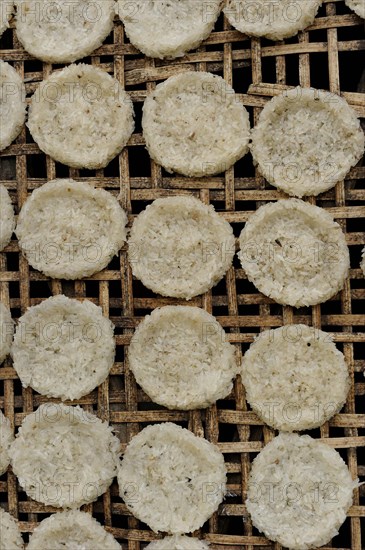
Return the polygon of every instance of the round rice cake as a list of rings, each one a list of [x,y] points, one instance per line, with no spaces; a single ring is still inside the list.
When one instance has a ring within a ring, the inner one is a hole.
[[[21,209],[16,230],[20,248],[32,267],[54,278],[77,279],[89,276],[104,269],[110,261],[119,251],[126,239],[126,229],[127,217],[116,198],[104,189],[96,189],[90,184],[67,179],[55,179],[34,190]]]
[[[14,331],[14,323],[11,316],[11,313],[8,307],[0,301],[0,363],[2,363],[6,357],[10,352]]]
[[[6,149],[18,136],[24,124],[26,112],[26,103],[25,98],[26,94],[24,84],[21,78],[13,67],[8,63],[0,59],[0,126],[1,130],[0,135],[0,151]]]
[[[114,363],[115,351],[114,327],[110,320],[102,315],[102,309],[88,300],[82,302],[60,295],[46,299],[40,304],[29,308],[19,320],[12,348],[13,365],[24,387],[31,387],[40,394],[65,400],[74,400],[88,394],[106,379]]]
[[[14,12],[14,4],[13,0],[0,0],[0,36],[4,33],[7,28],[9,28],[9,22]]]
[[[252,133],[251,151],[255,163],[269,183],[291,195],[299,197],[307,195],[317,195],[329,189],[345,178],[350,169],[361,159],[364,151],[364,134],[356,114],[344,99],[335,94],[311,88],[298,87],[275,97],[266,104]]]
[[[42,151],[60,163],[77,168],[97,169],[105,167],[124,148],[134,129],[134,114],[132,102],[117,80],[101,69],[85,64],[76,64],[53,73],[41,83],[32,97],[29,110],[28,125],[31,135]]]
[[[79,407],[72,407],[61,404],[45,403],[34,412],[26,416],[9,451],[13,471],[18,478],[19,483],[29,497],[44,504],[62,508],[78,508],[84,504],[94,501],[107,490],[116,474],[119,461],[120,441],[113,434],[111,427],[92,414]]]
[[[242,362],[242,381],[245,387],[247,401],[255,412],[269,425],[276,429],[287,431],[305,430],[320,426],[341,410],[346,400],[350,385],[350,380],[344,356],[336,347],[328,333],[300,324],[293,324],[262,332],[246,352]]]
[[[125,31],[132,44],[147,56],[161,59],[181,57],[188,51],[196,48],[208,37],[212,30],[221,10],[222,0],[212,0],[208,3],[204,0],[158,0],[136,0],[132,2],[128,0],[118,0],[117,9],[120,17],[124,24]]]
[[[312,24],[323,0],[302,0],[298,1],[288,0],[280,0],[276,2],[269,0],[228,0],[223,11],[230,24],[239,31],[245,34],[258,37],[264,37],[275,41],[294,36],[300,31]]]
[[[162,539],[152,542],[147,546],[145,550],[209,550],[209,546],[204,542],[196,538],[182,535],[173,535],[175,536],[166,537]]]
[[[248,483],[246,506],[255,527],[271,540],[293,550],[303,550],[319,547],[327,543],[338,534],[338,530],[346,518],[346,514],[353,502],[353,489],[358,486],[357,481],[353,481],[346,465],[337,451],[325,444],[306,435],[302,436],[295,434],[281,433],[268,444],[264,448],[253,461]]]
[[[364,0],[345,0],[345,4],[360,17],[364,19],[365,19],[365,5]]]
[[[207,407],[228,395],[232,389],[232,380],[238,372],[234,347],[227,341],[225,332],[214,316],[197,307],[179,306],[166,306],[154,310],[137,328],[132,338],[128,355],[130,367],[138,383],[153,401],[170,409],[180,409],[187,410]]]
[[[24,550],[24,543],[22,538],[17,520],[7,512],[0,507],[0,550]]]
[[[110,533],[105,530],[99,522],[87,513],[76,510],[71,510],[54,514],[44,520],[36,527],[29,540],[29,544],[26,550],[64,550],[83,549],[88,550],[93,548],[99,550],[121,550],[121,546]]]
[[[100,46],[112,30],[115,12],[113,0],[72,0],[72,2],[56,2],[52,0],[14,0],[17,9],[16,22],[16,28],[17,36],[24,49],[36,58],[49,63],[69,63],[87,56]]]
[[[8,192],[6,188],[0,183],[0,251],[2,251],[9,243],[13,232],[15,228],[15,222],[14,211],[10,197]]]
[[[189,533],[201,527],[217,509],[223,499],[226,488],[226,471],[223,454],[217,448],[206,440],[173,423],[165,423],[148,426],[132,439],[125,452],[118,474],[118,480],[120,495],[133,515],[145,523],[155,532],[161,531],[171,534]]]
[[[224,172],[249,151],[250,125],[248,113],[230,86],[220,77],[209,73],[188,71],[169,78],[164,82],[157,85],[156,89],[147,96],[143,108],[142,126],[147,148],[151,157],[169,172],[176,172],[187,176],[202,177]]]
[[[334,296],[343,286],[350,267],[349,252],[342,229],[325,210],[297,199],[289,199],[267,204],[259,208],[249,219],[241,233],[239,240],[240,246],[239,258],[248,278],[259,291],[281,304],[299,307],[319,304]]]
[[[13,431],[11,427],[9,419],[5,417],[2,411],[0,409],[0,476],[4,474],[8,467],[10,462],[9,451],[10,446],[14,439]]]
[[[128,253],[133,275],[154,292],[166,296],[189,299],[207,291],[220,281],[232,264],[235,248],[235,240],[231,226],[215,212],[213,206],[205,204],[191,196],[177,196],[157,199],[136,217],[130,232]]]

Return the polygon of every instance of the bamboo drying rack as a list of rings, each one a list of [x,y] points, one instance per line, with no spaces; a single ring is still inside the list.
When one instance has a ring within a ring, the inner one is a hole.
[[[168,175],[147,157],[140,125],[141,106],[147,92],[153,89],[157,82],[184,70],[206,70],[223,76],[235,89],[248,109],[253,123],[267,100],[287,87],[296,85],[320,87],[343,95],[361,117],[365,117],[365,86],[358,88],[365,45],[362,20],[347,8],[342,0],[325,1],[313,25],[297,37],[278,43],[248,38],[231,28],[222,15],[211,35],[199,49],[178,60],[163,62],[143,57],[125,38],[122,23],[116,19],[113,31],[104,44],[85,61],[101,67],[117,78],[130,94],[136,109],[136,130],[122,154],[104,170],[80,171],[59,165],[41,153],[25,129],[13,145],[0,154],[1,181],[9,191],[17,213],[33,189],[56,177],[67,177],[90,182],[118,196],[131,221],[147,204],[159,197],[190,193],[213,205],[232,224],[237,237],[251,212],[266,202],[286,196],[267,184],[254,168],[250,156],[221,176],[199,179]],[[11,307],[13,317],[18,318],[31,305],[37,304],[50,295],[61,293],[81,299],[85,297],[100,305],[116,326],[117,357],[109,379],[96,390],[76,403],[114,425],[123,446],[149,422],[175,421],[217,444],[226,457],[229,496],[198,534],[211,544],[212,550],[237,550],[280,549],[253,528],[244,505],[251,460],[275,434],[248,409],[241,381],[237,379],[231,396],[205,411],[179,412],[165,410],[152,403],[138,387],[128,368],[128,344],[134,329],[143,316],[156,307],[179,302],[154,295],[132,278],[125,247],[104,271],[82,281],[68,282],[49,279],[31,268],[19,252],[17,241],[13,239],[0,257],[0,298]],[[351,270],[343,292],[325,304],[297,310],[280,306],[260,294],[247,280],[237,260],[222,282],[210,292],[189,302],[214,314],[225,328],[240,357],[259,331],[296,322],[306,323],[331,332],[337,345],[345,354],[351,375],[352,384],[345,410],[310,435],[324,439],[341,453],[354,477],[365,477],[365,458],[361,448],[365,445],[364,371],[365,367],[365,281],[359,268],[361,247],[365,244],[364,226],[365,210],[365,167],[356,167],[335,188],[309,201],[328,210],[343,227],[351,253]],[[141,550],[156,537],[146,526],[131,516],[119,496],[116,482],[96,503],[83,507],[106,526],[126,550]],[[8,358],[0,370],[0,406],[17,429],[25,417],[47,399],[29,389],[23,389]],[[39,522],[54,510],[27,498],[10,469],[0,480],[0,503],[19,519],[25,540]],[[21,48],[12,23],[0,41],[0,58],[11,63],[25,80],[28,98],[40,82],[53,71],[52,65],[35,60]],[[365,515],[365,491],[363,487],[355,493],[354,501],[339,535],[326,547],[359,550],[365,546],[365,532],[361,533],[361,522]]]

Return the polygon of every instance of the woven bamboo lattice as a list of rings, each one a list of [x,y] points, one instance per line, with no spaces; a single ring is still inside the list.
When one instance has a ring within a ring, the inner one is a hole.
[[[323,88],[343,95],[361,117],[365,117],[365,87],[359,87],[365,43],[362,20],[347,8],[342,0],[325,1],[313,25],[298,36],[280,43],[248,38],[231,28],[222,15],[204,46],[178,60],[163,62],[146,58],[135,50],[124,36],[123,25],[117,19],[112,33],[101,48],[85,61],[101,67],[116,77],[131,95],[136,110],[136,130],[122,154],[104,170],[80,171],[59,165],[41,153],[25,128],[14,144],[0,155],[1,181],[9,191],[17,213],[33,189],[56,177],[70,177],[95,184],[117,196],[131,219],[157,197],[190,193],[213,205],[232,224],[237,237],[251,212],[261,205],[286,196],[266,183],[254,168],[250,155],[219,177],[196,179],[168,175],[149,159],[145,150],[140,123],[142,102],[158,81],[185,70],[209,71],[223,76],[235,89],[250,113],[252,125],[267,100],[288,86],[299,85]],[[48,296],[61,293],[79,298],[87,298],[100,305],[116,326],[117,350],[116,361],[108,380],[95,391],[76,402],[114,425],[123,446],[149,422],[174,421],[217,444],[225,456],[228,472],[228,496],[219,510],[197,534],[210,543],[212,550],[278,548],[253,528],[244,505],[250,463],[260,449],[274,437],[274,431],[263,424],[247,405],[241,380],[236,380],[231,396],[205,411],[180,412],[166,410],[153,403],[137,386],[128,368],[128,345],[135,325],[155,307],[179,302],[154,295],[132,278],[125,247],[104,271],[82,281],[67,282],[49,279],[31,268],[19,252],[17,241],[13,239],[0,258],[0,297],[10,308],[15,319]],[[305,323],[330,332],[346,357],[352,381],[346,407],[328,423],[310,433],[313,437],[322,438],[341,453],[354,477],[365,477],[365,460],[362,448],[365,444],[365,381],[363,375],[365,367],[365,281],[359,268],[361,247],[365,244],[364,226],[365,210],[365,167],[356,167],[336,188],[309,201],[328,210],[343,227],[351,253],[351,271],[343,291],[327,303],[310,308],[295,309],[279,306],[259,293],[247,279],[237,259],[222,282],[210,292],[189,302],[214,314],[225,328],[240,358],[259,331],[295,322]],[[157,536],[128,512],[121,498],[115,481],[109,491],[95,503],[84,507],[105,525],[127,550],[140,550]],[[17,430],[25,416],[47,400],[29,388],[23,390],[9,358],[0,369],[0,405]],[[0,479],[0,503],[19,520],[25,540],[39,522],[54,510],[26,497],[10,468]],[[0,41],[0,57],[11,63],[25,80],[28,98],[40,82],[55,68],[34,59],[21,48],[12,24]],[[359,550],[365,546],[365,533],[361,533],[361,523],[365,515],[364,487],[354,492],[354,501],[339,535],[326,547]]]

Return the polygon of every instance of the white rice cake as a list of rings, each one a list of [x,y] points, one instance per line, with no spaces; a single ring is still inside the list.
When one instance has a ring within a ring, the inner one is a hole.
[[[222,0],[183,0],[133,0],[118,0],[117,7],[118,14],[124,24],[125,31],[132,44],[147,56],[158,58],[174,58],[183,56],[186,52],[199,46],[201,42],[207,38],[211,32],[222,8]]]
[[[235,240],[231,226],[215,212],[213,206],[208,206],[191,196],[177,196],[157,199],[142,212],[134,221],[129,238],[129,260],[134,276],[143,282],[146,287],[161,295],[189,299],[207,291],[220,281],[231,265],[235,251]]]
[[[170,409],[190,409],[205,408],[228,395],[232,389],[232,380],[238,372],[234,348],[228,341],[224,330],[213,316],[198,307],[178,306],[166,306],[154,310],[137,328],[132,338],[128,355],[130,367],[138,383],[153,401]]]
[[[132,439],[126,449],[118,475],[118,480],[120,495],[133,515],[145,523],[155,532],[161,531],[171,534],[189,533],[201,527],[217,509],[223,499],[226,488],[226,471],[223,454],[217,448],[206,440],[175,424],[165,423],[148,426]]]
[[[358,118],[346,100],[335,94],[311,88],[298,87],[273,98],[266,104],[252,133],[251,150],[255,164],[259,166],[260,171],[269,183],[291,195],[299,197],[310,195],[317,195],[329,189],[345,178],[350,169],[361,159],[364,149],[365,137]]]
[[[100,46],[112,30],[115,12],[113,0],[76,0],[56,2],[52,0],[14,0],[17,9],[16,22],[16,28],[17,36],[26,51],[35,57],[49,63],[68,63],[87,56]]]
[[[0,409],[0,476],[4,474],[6,471],[10,462],[9,451],[10,446],[14,439],[13,431],[11,427],[9,419],[5,417],[2,411]],[[0,546],[1,549],[1,543]]]
[[[24,550],[24,543],[22,538],[17,520],[12,516],[0,507],[0,550]]]
[[[14,4],[13,0],[0,0],[0,36],[4,33],[7,28],[9,28],[9,22],[14,12]]]
[[[276,0],[274,3],[273,0],[228,0],[223,11],[229,22],[236,29],[245,34],[260,37],[265,37],[275,41],[294,36],[300,31],[312,24],[323,0]]]
[[[345,0],[345,4],[352,10],[360,17],[364,19],[365,19],[365,1],[363,0]]]
[[[105,422],[78,406],[74,407],[53,403],[45,403],[34,412],[26,416],[9,451],[13,471],[18,478],[19,483],[29,497],[39,502],[59,508],[78,508],[84,504],[93,502],[109,488],[117,472],[120,446],[119,439],[113,435],[112,428]]]
[[[187,176],[202,177],[224,172],[247,153],[250,136],[250,125],[248,112],[239,100],[234,91],[221,77],[204,72],[189,71],[173,76],[157,86],[155,90],[148,95],[143,106],[142,126],[147,148],[151,157],[169,172],[176,172]]]
[[[1,130],[0,135],[0,151],[4,150],[17,138],[24,124],[26,112],[26,103],[25,98],[26,94],[24,84],[21,78],[12,66],[8,63],[0,60],[0,126]]]
[[[55,179],[34,190],[21,209],[16,230],[20,248],[32,267],[54,278],[77,279],[89,276],[104,269],[126,241],[126,214],[112,194],[102,189],[96,189],[90,184],[67,179]]]
[[[268,425],[280,430],[291,431],[311,429],[320,426],[341,410],[345,402],[350,386],[350,380],[344,356],[336,347],[330,335],[318,329],[301,324],[294,324],[262,332],[244,355],[242,363],[242,381],[245,387],[247,401],[253,409]]]
[[[11,316],[11,313],[8,307],[0,301],[0,363],[2,363],[10,351],[13,338],[14,330],[14,323]]]
[[[6,188],[0,183],[0,251],[2,251],[9,243],[13,232],[15,228],[15,222],[14,211],[10,197],[8,192]]]
[[[84,550],[121,550],[121,546],[110,533],[107,532],[98,521],[88,514],[81,511],[72,510],[54,514],[40,522],[30,537],[27,550]]]
[[[361,268],[364,275],[365,277],[365,246],[362,250],[362,257],[360,265],[360,269]]]
[[[241,233],[239,258],[248,278],[259,291],[281,304],[299,307],[319,304],[334,296],[343,286],[348,273],[350,264],[349,253],[344,234],[341,228],[325,210],[297,199],[289,199],[267,204],[259,208],[249,219]]]
[[[262,450],[253,462],[249,479],[246,506],[255,527],[268,538],[292,550],[305,550],[322,546],[336,536],[340,527],[346,518],[346,514],[353,502],[353,489],[358,486],[357,481],[353,481],[346,465],[337,451],[325,444],[306,435],[281,433]]]
[[[31,135],[42,151],[57,161],[71,167],[93,169],[103,168],[124,148],[134,129],[134,114],[132,102],[117,80],[101,69],[85,64],[76,64],[53,73],[41,83],[32,97],[29,110],[28,125]]]
[[[114,327],[110,320],[103,316],[102,309],[88,300],[82,302],[61,295],[47,298],[40,304],[29,308],[25,314],[19,319],[12,348],[13,365],[24,387],[31,387],[40,394],[65,400],[74,400],[88,394],[106,379],[114,363],[115,351]]]
[[[154,541],[147,546],[145,550],[209,550],[208,544],[196,538],[182,535],[173,535],[175,536],[166,537],[160,540]]]

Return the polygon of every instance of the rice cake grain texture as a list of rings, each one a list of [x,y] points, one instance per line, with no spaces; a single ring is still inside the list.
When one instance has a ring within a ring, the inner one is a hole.
[[[101,69],[85,64],[75,64],[53,73],[41,83],[32,97],[29,111],[28,126],[33,138],[43,152],[51,156],[54,160],[72,167],[94,169],[103,168],[124,148],[134,129],[134,115],[132,102],[117,80]]]
[[[13,338],[14,330],[14,325],[9,308],[4,304],[0,301],[0,363],[2,363],[8,354],[9,354]]]
[[[26,550],[89,550],[93,549],[98,550],[121,550],[121,546],[110,533],[105,530],[99,522],[87,513],[81,511],[71,510],[57,513],[43,520],[35,529],[30,537],[29,544]]]
[[[55,179],[34,190],[21,209],[16,230],[20,248],[31,266],[53,278],[76,279],[89,276],[104,269],[121,248],[126,239],[126,230],[127,216],[113,195],[102,189],[95,189],[92,185],[68,179]]]
[[[238,372],[234,347],[228,342],[224,330],[213,316],[200,308],[184,306],[166,306],[154,310],[137,328],[132,338],[128,353],[130,367],[138,383],[154,402],[171,409],[192,409],[208,407],[218,399],[226,397],[232,389],[232,380]]]
[[[345,4],[352,10],[360,17],[364,19],[365,19],[365,4],[364,0],[345,0]]]
[[[172,77],[160,84],[147,96],[143,108],[142,126],[147,148],[151,157],[169,172],[177,172],[186,176],[202,177],[224,172],[248,152],[248,146],[250,135],[250,126],[248,112],[239,100],[234,91],[221,77],[204,72],[194,72],[188,71]]]
[[[264,37],[276,41],[296,35],[300,31],[312,24],[323,0],[279,0],[275,2],[270,0],[228,0],[223,11],[225,15],[232,26],[241,32],[248,35],[259,37]]]
[[[360,160],[364,151],[364,134],[356,114],[344,99],[335,94],[311,88],[298,87],[273,98],[266,104],[252,133],[251,151],[255,162],[268,182],[289,194],[299,197],[307,195],[317,195],[329,189],[345,178],[350,169]]]
[[[160,540],[154,541],[149,544],[146,548],[146,550],[209,550],[208,544],[198,539],[193,537],[189,537],[181,535],[173,535],[175,536],[166,537]]]
[[[50,397],[73,400],[88,394],[106,379],[114,362],[115,350],[114,327],[110,320],[103,316],[102,309],[88,300],[82,302],[60,295],[46,299],[40,304],[29,308],[19,320],[12,348],[13,365],[24,387],[31,387],[41,394]]]
[[[69,2],[56,2],[52,0],[15,0],[17,10],[16,21],[16,28],[17,36],[26,51],[38,59],[50,63],[69,63],[87,56],[100,46],[112,30],[115,11],[114,10],[114,0],[73,0]]]
[[[13,0],[0,0],[0,36],[4,33],[7,28],[9,28],[9,22],[14,12],[14,4]]]
[[[269,425],[279,430],[292,431],[310,429],[320,426],[341,410],[345,402],[350,386],[350,380],[344,356],[336,347],[328,333],[300,324],[294,324],[262,332],[246,352],[242,362],[242,381],[245,387],[247,401],[256,413]]]
[[[118,480],[120,495],[133,515],[145,523],[155,532],[161,531],[172,534],[180,534],[192,532],[201,527],[205,522],[217,509],[225,494],[226,470],[222,453],[213,445],[203,438],[197,437],[189,431],[171,423],[148,426],[132,439],[126,449],[118,475]]]
[[[349,252],[342,229],[325,210],[297,199],[289,199],[267,204],[259,208],[249,219],[241,233],[239,258],[249,280],[264,294],[281,304],[297,307],[319,304],[329,299],[342,289],[349,270]]]
[[[15,228],[15,222],[14,211],[10,197],[8,192],[6,188],[0,183],[0,251],[2,251],[9,243],[13,232]]]
[[[0,152],[8,147],[18,136],[24,124],[26,112],[25,90],[24,83],[14,68],[10,64],[0,60],[0,126],[1,130],[0,135]]]
[[[212,30],[221,10],[222,0],[210,0],[207,4],[206,0],[157,0],[136,0],[132,3],[128,0],[119,0],[117,10],[124,25],[125,31],[132,44],[147,56],[159,58],[174,58],[183,56],[186,52],[199,46],[201,42],[207,38]]]
[[[17,520],[11,515],[0,507],[0,550],[24,550],[24,543],[22,538]]]
[[[231,226],[215,212],[213,206],[209,206],[190,196],[177,196],[154,200],[135,220],[130,233],[129,241],[129,259],[134,276],[143,282],[146,287],[161,295],[189,299],[209,290],[222,278],[231,265],[235,251],[235,240]]]
[[[11,427],[9,419],[5,416],[0,409],[0,477],[6,471],[10,462],[9,451],[10,446],[14,439],[13,431]]]
[[[289,434],[281,433],[263,449],[253,462],[249,479],[246,506],[255,527],[268,538],[290,549],[297,550],[304,550],[321,546],[327,543],[338,534],[338,530],[346,519],[346,514],[353,501],[353,489],[358,486],[357,481],[353,481],[346,465],[337,451],[325,444],[306,435]]]
[[[111,484],[117,472],[120,444],[119,439],[113,435],[112,428],[105,422],[80,407],[71,407],[61,404],[45,403],[34,412],[26,416],[9,451],[13,470],[21,486],[30,498],[48,505],[61,508],[78,508],[84,504],[92,502],[105,492]]]

